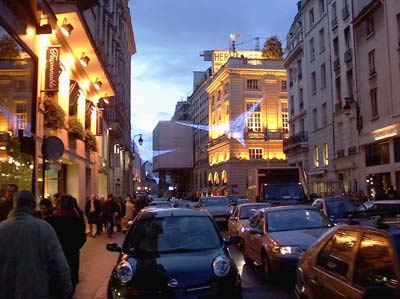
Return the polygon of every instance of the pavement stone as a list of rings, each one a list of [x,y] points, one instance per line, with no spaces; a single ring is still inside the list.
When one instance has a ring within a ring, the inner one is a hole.
[[[107,299],[107,285],[112,269],[118,258],[118,253],[110,252],[106,251],[106,244],[109,242],[115,242],[121,245],[124,237],[123,233],[115,232],[112,238],[108,238],[106,232],[95,238],[88,237],[87,241],[80,252],[80,271],[79,278],[80,280],[76,288],[74,299]]]

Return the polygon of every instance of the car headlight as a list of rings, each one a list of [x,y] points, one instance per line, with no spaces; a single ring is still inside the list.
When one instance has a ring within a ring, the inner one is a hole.
[[[274,252],[283,255],[300,255],[303,251],[300,247],[294,246],[275,246],[273,249]]]
[[[230,266],[230,261],[228,257],[224,255],[220,255],[215,258],[213,262],[213,269],[216,276],[221,277],[225,277],[229,273],[231,265]]]
[[[133,277],[133,270],[131,264],[127,261],[122,261],[117,267],[116,271],[116,275],[119,280],[123,283],[126,283],[130,281]]]

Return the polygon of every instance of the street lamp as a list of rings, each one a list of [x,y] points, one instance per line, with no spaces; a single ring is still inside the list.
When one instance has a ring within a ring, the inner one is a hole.
[[[133,136],[133,143],[135,138],[135,137],[139,136],[138,142],[141,147],[143,143],[143,141],[142,134],[137,134]]]

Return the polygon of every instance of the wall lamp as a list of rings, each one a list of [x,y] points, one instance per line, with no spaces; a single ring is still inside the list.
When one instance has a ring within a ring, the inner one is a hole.
[[[69,37],[70,36],[73,29],[74,29],[72,25],[69,23],[68,22],[66,18],[64,18],[63,23],[61,27],[61,30],[65,36]]]
[[[84,52],[82,52],[82,55],[80,59],[80,62],[82,66],[87,67],[90,60],[91,59],[87,56],[86,56]]]
[[[52,33],[52,29],[50,24],[42,24],[44,25],[37,26],[36,29],[36,34],[42,35],[43,34],[50,34]]]
[[[138,135],[134,135],[133,140],[134,142],[135,137],[139,136],[138,142],[140,146],[142,145],[144,140],[143,141],[142,134],[136,134]],[[134,144],[133,147],[134,149]]]
[[[98,90],[100,90],[102,86],[103,83],[99,80],[98,79],[97,77],[96,80],[94,84],[94,87]]]

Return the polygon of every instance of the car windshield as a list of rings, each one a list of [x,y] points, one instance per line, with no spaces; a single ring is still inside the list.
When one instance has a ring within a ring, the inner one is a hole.
[[[249,206],[245,206],[241,207],[239,217],[239,219],[249,219],[257,210],[262,208],[266,206],[264,205],[247,205]]]
[[[281,199],[299,199],[303,197],[301,186],[297,184],[268,184],[265,188],[265,198],[266,200]]]
[[[212,221],[209,217],[187,216],[171,216],[169,217],[142,219],[138,220],[127,236],[124,243],[124,251],[135,254],[152,253],[164,253],[185,252],[207,250],[217,248],[221,246],[221,239]]]
[[[354,211],[357,209],[355,204],[350,200],[346,199],[338,199],[336,200],[329,200],[325,201],[326,208],[327,212],[327,216],[331,218],[332,217],[336,219],[345,217],[345,213],[348,212]]]
[[[319,228],[323,228],[331,226],[331,223],[328,218],[327,218],[318,211],[310,209],[292,209],[290,210],[285,210],[271,211],[267,213],[267,222],[268,226],[267,230],[270,232],[297,230]]]
[[[201,201],[201,205],[204,206],[229,206],[229,202],[228,198],[224,197],[212,197],[210,198],[202,198]]]

